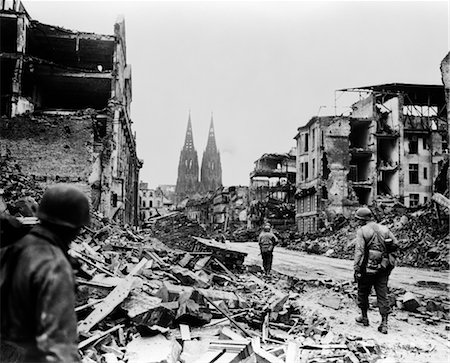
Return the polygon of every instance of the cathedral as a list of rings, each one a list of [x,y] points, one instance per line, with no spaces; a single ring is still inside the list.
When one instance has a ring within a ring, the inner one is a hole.
[[[208,136],[207,147],[203,153],[199,179],[199,168],[197,152],[194,146],[191,118],[189,113],[188,122],[184,145],[181,151],[178,168],[178,174],[176,188],[176,194],[179,201],[187,197],[191,197],[196,194],[205,194],[210,191],[215,191],[218,187],[222,186],[222,173],[220,155],[216,145],[213,120],[212,115]]]

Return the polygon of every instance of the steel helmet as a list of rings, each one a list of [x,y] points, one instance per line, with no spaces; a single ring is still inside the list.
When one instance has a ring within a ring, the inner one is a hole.
[[[272,226],[268,223],[267,222],[264,226],[264,230],[266,231],[270,231],[271,227]]]
[[[361,207],[363,208],[360,208],[356,211],[355,216],[358,219],[368,221],[372,219],[372,213],[370,209],[366,207]]]
[[[74,186],[69,184],[58,184],[48,188],[45,192],[39,205],[37,216],[40,220],[46,221],[53,224],[73,228],[79,228],[89,223],[90,219],[89,206],[89,202],[85,194]]]

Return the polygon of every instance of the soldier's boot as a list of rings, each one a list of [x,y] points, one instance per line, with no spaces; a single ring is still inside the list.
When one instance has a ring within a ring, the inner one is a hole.
[[[369,320],[367,314],[367,310],[363,310],[363,309],[361,310],[362,314],[354,319],[358,323],[363,325],[364,326],[369,326]]]
[[[381,323],[378,328],[378,331],[384,334],[387,334],[388,332],[388,315],[382,315],[382,319]]]

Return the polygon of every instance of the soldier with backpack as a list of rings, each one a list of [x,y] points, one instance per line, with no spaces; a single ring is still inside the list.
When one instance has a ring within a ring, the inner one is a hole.
[[[388,281],[389,275],[395,265],[395,258],[393,254],[398,247],[397,240],[390,230],[386,227],[373,221],[372,212],[367,208],[359,208],[356,212],[355,216],[361,225],[357,232],[354,259],[354,268],[355,280],[358,286],[358,305],[361,310],[361,315],[354,320],[358,323],[368,327],[369,321],[367,313],[369,306],[369,296],[373,285],[375,289],[377,297],[377,302],[382,319],[381,323],[377,330],[386,335],[388,331],[388,316],[390,308],[387,296],[388,292]]]
[[[83,226],[89,223],[90,216],[88,199],[79,189],[67,184],[58,184],[46,190],[39,205],[37,215],[40,222],[27,234],[18,240],[8,244],[0,249],[0,290],[1,306],[0,355],[2,361],[9,362],[76,362],[80,360],[77,347],[77,332],[76,317],[74,308],[75,296],[73,271],[69,262],[68,250],[70,244],[80,231]]]

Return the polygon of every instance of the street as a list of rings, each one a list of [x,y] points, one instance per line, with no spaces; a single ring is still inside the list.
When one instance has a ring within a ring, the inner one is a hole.
[[[353,279],[353,261],[327,257],[320,255],[313,255],[303,252],[290,250],[280,247],[276,247],[274,251],[273,267],[276,271],[302,279],[323,279],[346,280]],[[450,275],[448,271],[435,271],[405,267],[396,267],[393,271],[390,278],[389,283],[391,287],[402,288],[418,295],[430,297],[438,296],[442,295],[443,291],[447,291],[450,279]],[[259,247],[256,242],[234,243],[229,243],[234,249],[248,254],[246,261],[247,264],[256,264],[261,265],[261,258],[259,254]]]
[[[343,335],[350,334],[377,341],[386,353],[388,358],[384,362],[448,362],[448,334],[444,324],[428,325],[422,321],[398,310],[391,314],[389,320],[389,335],[384,335],[379,333],[376,328],[380,322],[380,317],[377,310],[373,309],[369,310],[370,327],[364,327],[355,323],[354,318],[359,313],[354,300],[342,294],[337,294],[341,299],[341,307],[336,310],[321,305],[320,301],[334,293],[323,287],[321,288],[308,288],[298,298],[299,303],[312,313],[317,313],[328,318],[335,332]],[[332,279],[336,281],[353,279],[353,268],[352,261],[333,258],[317,255],[309,255],[303,252],[289,250],[276,246],[274,254],[273,267],[276,272],[293,276],[302,279]],[[444,272],[429,271],[420,269],[403,267],[396,267],[392,273],[389,285],[396,288],[402,288],[415,294],[419,297],[437,297],[447,293],[449,278],[448,271]],[[245,263],[261,265],[261,258],[259,254],[259,247],[256,242],[236,243],[226,242],[233,249],[248,253]],[[428,287],[423,285],[420,281],[428,281]]]

